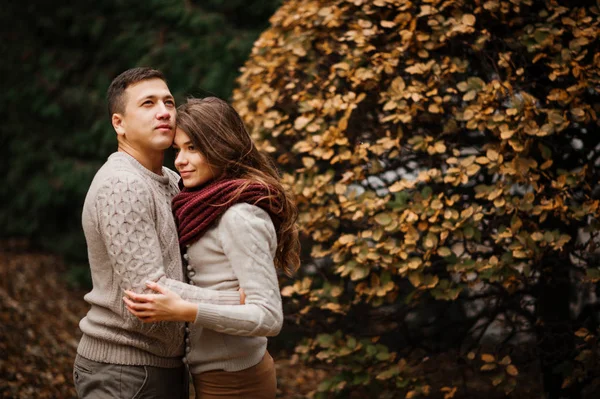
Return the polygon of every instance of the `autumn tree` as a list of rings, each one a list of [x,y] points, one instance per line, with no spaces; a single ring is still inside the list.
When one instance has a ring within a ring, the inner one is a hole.
[[[299,221],[304,235],[305,264],[300,275],[282,288],[295,322],[309,334],[295,349],[304,361],[327,364],[337,372],[321,384],[319,391],[361,397],[430,396],[450,398],[469,394],[469,383],[456,381],[452,372],[432,378],[426,366],[450,354],[457,368],[470,371],[470,378],[487,380],[489,388],[504,395],[539,380],[549,397],[579,397],[598,388],[596,357],[598,318],[595,284],[600,277],[596,252],[598,241],[600,140],[597,133],[600,98],[599,8],[594,2],[511,0],[371,0],[288,0],[271,19],[271,27],[259,37],[239,79],[234,103],[263,149],[275,156],[300,207]],[[527,376],[513,358],[533,357]],[[493,328],[502,332],[490,338]]]

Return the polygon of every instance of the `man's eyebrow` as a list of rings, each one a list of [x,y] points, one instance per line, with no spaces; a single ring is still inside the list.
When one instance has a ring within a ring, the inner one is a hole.
[[[153,94],[148,94],[140,99],[140,101],[144,101],[148,99],[155,99],[160,97],[160,96]],[[174,97],[170,94],[168,94],[163,96],[160,98],[174,100]]]

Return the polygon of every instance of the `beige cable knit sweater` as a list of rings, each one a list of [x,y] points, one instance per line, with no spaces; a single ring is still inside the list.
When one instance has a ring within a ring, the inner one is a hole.
[[[180,365],[184,347],[184,324],[175,322],[143,323],[128,312],[123,303],[123,290],[128,289],[137,292],[149,292],[145,286],[145,281],[156,281],[181,295],[185,299],[199,303],[239,304],[239,293],[230,291],[190,290],[188,284],[182,283],[183,273],[176,228],[171,209],[171,199],[178,191],[178,174],[164,167],[161,176],[150,171],[125,152],[118,152],[111,155],[95,176],[86,197],[83,210],[82,223],[87,243],[93,288],[84,298],[91,306],[87,315],[81,320],[80,325],[83,335],[78,347],[78,354],[88,359],[105,363],[167,367],[176,367]]]
[[[244,202],[230,207],[213,227],[209,228],[200,239],[188,247],[185,255],[190,283],[193,289],[212,289],[235,293],[240,286],[246,293],[245,304],[235,306],[200,302],[196,319],[190,326],[190,334],[186,357],[192,373],[196,374],[212,370],[239,371],[257,365],[265,354],[268,336],[274,336],[280,332],[283,321],[282,304],[274,261],[277,245],[275,228],[268,214],[259,207]]]

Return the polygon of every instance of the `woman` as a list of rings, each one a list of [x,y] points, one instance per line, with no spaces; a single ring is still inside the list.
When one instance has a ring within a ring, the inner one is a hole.
[[[178,108],[177,129],[174,143],[177,153],[175,165],[181,176],[184,188],[173,200],[173,208],[178,226],[179,240],[184,250],[190,286],[231,291],[242,289],[243,305],[201,304],[187,302],[173,292],[154,283],[147,284],[160,295],[139,295],[129,291],[124,299],[130,312],[145,322],[168,320],[189,322],[184,361],[188,363],[193,377],[197,398],[230,397],[275,398],[276,384],[274,362],[266,350],[267,337],[279,334],[283,318],[276,268],[290,274],[299,267],[299,243],[296,222],[297,210],[290,196],[282,186],[274,165],[257,150],[240,117],[230,105],[219,99],[211,97],[203,99],[192,99]]]

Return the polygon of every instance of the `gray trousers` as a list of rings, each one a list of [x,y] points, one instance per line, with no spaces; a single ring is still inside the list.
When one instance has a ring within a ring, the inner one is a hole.
[[[177,368],[164,368],[148,366],[133,366],[101,363],[93,361],[77,355],[74,365],[73,375],[76,391],[79,398],[88,399],[188,399],[188,369],[183,365]]]

